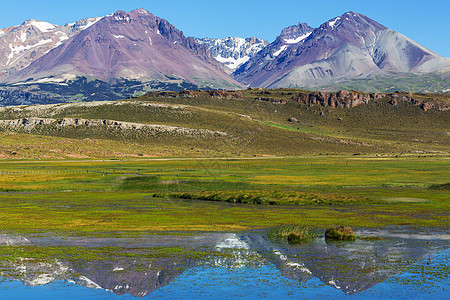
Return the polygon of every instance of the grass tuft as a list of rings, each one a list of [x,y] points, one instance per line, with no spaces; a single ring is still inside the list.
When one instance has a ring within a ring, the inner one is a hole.
[[[336,227],[327,229],[325,233],[325,238],[327,239],[342,240],[356,240],[356,236],[351,228],[346,226],[340,226]]]
[[[288,243],[293,244],[316,237],[315,233],[311,227],[306,225],[279,225],[271,230],[269,233],[269,237],[273,239],[287,239]]]

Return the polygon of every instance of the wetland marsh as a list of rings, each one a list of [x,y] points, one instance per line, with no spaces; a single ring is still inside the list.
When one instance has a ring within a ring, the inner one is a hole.
[[[406,288],[419,297],[430,295],[439,297],[448,293],[448,248],[449,192],[446,188],[449,176],[447,156],[385,156],[338,156],[279,158],[176,159],[5,161],[0,162],[0,230],[1,292],[25,295],[35,293],[43,298],[78,295],[88,298],[139,297],[153,298],[168,297],[172,298],[295,297],[300,293],[307,298],[350,296],[356,298],[394,297]],[[294,245],[282,240],[271,239],[268,233],[272,227],[283,224],[308,225],[316,231],[317,237]],[[358,237],[355,241],[329,242],[323,238],[326,228],[341,225],[352,226]]]

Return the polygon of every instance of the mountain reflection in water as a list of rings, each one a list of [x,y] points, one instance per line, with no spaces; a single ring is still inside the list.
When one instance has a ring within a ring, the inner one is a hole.
[[[231,269],[252,268],[257,270],[263,266],[275,266],[286,279],[303,284],[315,278],[326,284],[347,294],[354,294],[362,292],[393,276],[406,270],[414,263],[448,248],[449,238],[444,235],[433,235],[423,238],[424,234],[411,235],[401,230],[390,232],[382,232],[385,238],[377,240],[358,240],[351,242],[327,242],[323,237],[295,245],[269,239],[265,232],[252,232],[243,234],[229,233],[209,233],[201,235],[183,236],[147,236],[139,239],[83,238],[59,238],[23,237],[0,234],[0,248],[11,247],[20,251],[21,247],[60,247],[61,255],[44,260],[26,256],[15,259],[1,259],[0,264],[0,277],[11,280],[18,280],[28,286],[39,286],[62,280],[86,287],[106,290],[119,295],[129,294],[138,297],[143,297],[171,283],[188,269],[201,268],[222,268]],[[70,258],[64,255],[64,247],[89,247],[93,249],[107,247],[111,257]],[[362,234],[373,234],[373,232],[362,232]],[[165,247],[171,251],[164,251]]]

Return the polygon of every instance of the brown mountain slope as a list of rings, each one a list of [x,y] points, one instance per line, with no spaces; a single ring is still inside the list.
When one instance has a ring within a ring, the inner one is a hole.
[[[142,9],[127,12],[119,11],[110,16],[106,16],[90,27],[72,38],[62,45],[36,61],[23,70],[4,79],[3,82],[10,83],[27,81],[54,82],[61,82],[81,76],[103,80],[108,82],[123,78],[143,81],[177,79],[189,82],[200,87],[221,88],[240,87],[237,82],[224,73],[219,63],[214,60],[209,52],[204,46],[197,44],[193,38],[186,38],[183,33],[165,20],[157,17]]]

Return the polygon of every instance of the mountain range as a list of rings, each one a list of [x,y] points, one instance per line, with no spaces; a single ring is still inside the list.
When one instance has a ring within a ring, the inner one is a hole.
[[[305,23],[289,26],[271,43],[255,37],[247,38],[231,37],[219,39],[187,37],[166,20],[158,17],[143,9],[139,9],[129,12],[119,11],[108,16],[85,19],[61,26],[29,19],[20,25],[0,30],[0,103],[4,105],[116,99],[138,95],[150,91],[198,89],[240,89],[248,86],[253,87],[276,88],[285,87],[323,89],[335,89],[342,86],[354,87],[355,82],[365,82],[361,90],[387,92],[401,88],[404,82],[420,82],[422,76],[427,76],[423,83],[414,85],[414,91],[427,92],[450,92],[450,59],[442,57],[405,36],[388,28],[361,14],[349,12],[330,20],[315,29]]]
[[[89,78],[110,82],[122,78],[144,81],[175,79],[192,83],[200,87],[223,88],[236,88],[240,85],[225,74],[222,70],[220,65],[205,47],[196,43],[193,38],[187,38],[170,23],[140,8],[129,13],[120,11],[100,19],[96,23],[75,35],[60,46],[53,49],[47,54],[33,62],[26,68],[15,73],[4,79],[6,83],[24,82],[30,80],[44,82],[61,82],[83,76]]]
[[[291,87],[313,87],[353,78],[368,78],[378,76],[388,76],[393,73],[423,73],[450,72],[450,59],[442,57],[403,35],[388,28],[363,15],[353,12],[348,12],[325,23],[315,30],[306,24],[300,24],[286,28],[276,40],[239,68],[232,74],[239,81],[248,85],[268,88]]]

